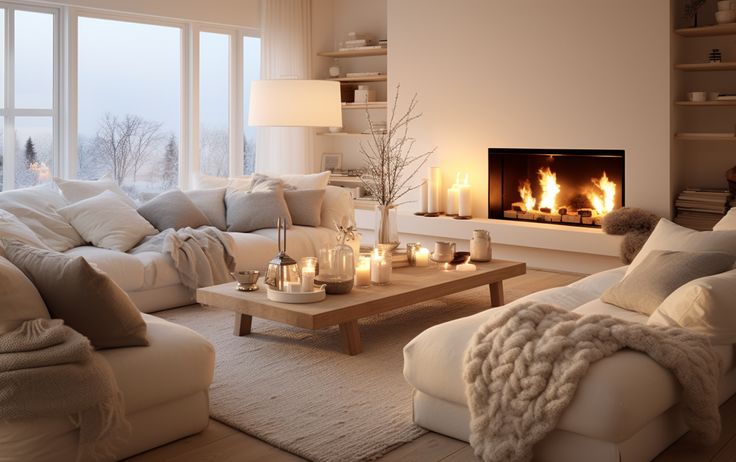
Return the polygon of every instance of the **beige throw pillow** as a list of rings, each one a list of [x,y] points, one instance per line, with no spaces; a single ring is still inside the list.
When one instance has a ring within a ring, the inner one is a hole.
[[[97,247],[124,252],[128,251],[144,238],[149,235],[157,234],[159,232],[133,208],[115,193],[111,191],[105,191],[98,195],[58,210],[74,227],[85,240]]]
[[[17,241],[10,241],[5,244],[7,258],[22,271],[34,284],[44,301],[51,317],[63,319],[66,324],[88,338],[96,349],[149,345],[146,335],[146,325],[136,307],[125,292],[106,275],[96,270],[82,257],[72,257],[56,252],[32,248]]]
[[[8,322],[41,318],[49,319],[49,314],[42,298],[32,282],[26,277],[22,271],[5,258],[0,257],[0,324]]]
[[[185,192],[197,208],[203,212],[212,226],[214,226],[223,231],[227,229],[225,201],[226,188],[211,189],[195,190]]]
[[[105,191],[111,191],[116,194],[132,207],[135,207],[135,202],[131,199],[126,194],[115,181],[110,178],[104,177],[97,180],[64,180],[55,176],[54,182],[67,200],[72,204],[96,196]]]
[[[303,226],[318,227],[321,223],[321,211],[325,190],[296,190],[294,191],[284,191],[284,195],[293,224]]]
[[[626,275],[622,281],[606,290],[601,296],[601,300],[627,310],[639,312],[650,316],[668,296],[685,283],[698,278],[723,272],[731,269],[736,260],[736,256],[729,254],[714,252],[651,251],[647,256],[630,274]]]

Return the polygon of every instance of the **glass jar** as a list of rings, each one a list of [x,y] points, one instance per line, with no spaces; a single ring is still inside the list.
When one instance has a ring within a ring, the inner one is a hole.
[[[353,251],[350,246],[343,244],[338,244],[331,247],[321,248],[319,256],[319,272],[315,279],[315,284],[322,284],[326,285],[325,290],[327,294],[345,294],[350,292],[354,284],[355,265]]]

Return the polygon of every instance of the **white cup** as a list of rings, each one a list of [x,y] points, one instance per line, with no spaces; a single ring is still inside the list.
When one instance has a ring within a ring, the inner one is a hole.
[[[688,95],[688,100],[692,102],[702,102],[706,101],[707,97],[707,93],[705,92],[700,91],[696,92],[689,92]]]

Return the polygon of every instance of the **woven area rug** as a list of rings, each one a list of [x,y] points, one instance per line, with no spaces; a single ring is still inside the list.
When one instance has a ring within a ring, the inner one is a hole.
[[[213,418],[292,453],[313,461],[342,462],[374,459],[427,432],[412,423],[411,388],[402,377],[403,346],[428,327],[453,319],[473,314],[489,307],[489,292],[487,286],[408,307],[359,321],[365,351],[357,356],[344,355],[338,328],[312,331],[254,318],[251,336],[237,337],[232,334],[234,316],[231,312],[196,306],[156,313],[161,317],[189,327],[208,338],[216,347],[216,370],[210,396],[210,411]],[[526,293],[514,279],[506,283],[507,302]]]

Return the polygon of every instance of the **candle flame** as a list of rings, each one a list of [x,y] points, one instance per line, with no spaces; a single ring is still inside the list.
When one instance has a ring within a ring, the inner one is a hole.
[[[592,178],[591,181],[596,188],[602,192],[602,195],[592,191],[588,192],[587,196],[594,210],[600,215],[608,213],[614,209],[617,185],[607,177],[605,170],[602,176],[600,179]]]
[[[525,180],[518,190],[525,205],[527,211],[534,210],[536,204],[536,200],[533,196],[531,189],[529,180]]]
[[[556,173],[553,173],[548,166],[546,169],[541,169],[538,171],[539,179],[539,183],[542,188],[542,197],[540,203],[540,208],[549,208],[553,213],[557,211],[556,202],[556,198],[560,191],[560,186],[556,180]]]

